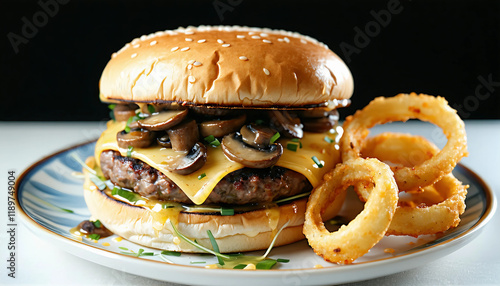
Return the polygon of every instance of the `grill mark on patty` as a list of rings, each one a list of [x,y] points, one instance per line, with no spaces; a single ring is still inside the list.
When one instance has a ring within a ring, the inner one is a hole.
[[[282,167],[275,166],[270,168],[260,169],[244,168],[233,172],[225,176],[215,187],[204,204],[233,204],[240,205],[252,203],[265,203],[312,190],[311,184],[302,174]],[[104,176],[118,186],[130,189],[146,198],[192,204],[192,202],[173,181],[156,169],[137,159],[121,156],[119,152],[109,150],[101,153],[100,162]]]

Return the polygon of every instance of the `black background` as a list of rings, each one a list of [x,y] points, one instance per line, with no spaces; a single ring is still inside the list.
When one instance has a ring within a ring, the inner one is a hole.
[[[242,25],[290,30],[311,36],[325,43],[345,60],[354,75],[355,87],[352,106],[341,111],[343,117],[366,105],[370,100],[379,95],[392,96],[398,93],[412,91],[444,96],[464,119],[500,119],[500,1],[409,1],[401,0],[397,12],[382,26],[377,23],[373,14],[388,9],[388,3],[398,3],[394,0],[374,1],[282,1],[228,0],[194,1],[105,1],[58,0],[67,4],[60,4],[54,0],[27,1],[13,0],[2,0],[0,6],[1,51],[0,81],[1,110],[0,120],[101,120],[108,116],[108,110],[98,99],[98,83],[101,72],[112,54],[135,37],[157,31],[191,25]],[[57,11],[47,15],[40,3],[57,3]],[[368,27],[371,35],[363,44],[359,38],[359,31]],[[25,38],[27,42],[12,46],[11,39],[13,34]],[[36,31],[26,35],[26,21],[37,24]],[[344,51],[347,46],[356,47],[356,51],[349,54]]]

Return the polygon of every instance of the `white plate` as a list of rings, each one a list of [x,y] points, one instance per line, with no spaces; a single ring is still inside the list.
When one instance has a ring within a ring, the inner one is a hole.
[[[260,270],[252,271],[229,269],[205,269],[205,265],[218,263],[213,256],[190,254],[184,254],[179,257],[168,257],[174,264],[166,263],[157,256],[134,257],[122,253],[124,248],[137,252],[141,248],[148,252],[160,253],[160,251],[144,247],[124,240],[115,242],[116,236],[101,239],[96,243],[85,239],[81,240],[70,234],[70,230],[83,220],[89,219],[90,215],[83,198],[82,180],[74,176],[73,172],[79,172],[82,168],[70,155],[75,154],[82,159],[93,155],[95,141],[60,151],[34,164],[24,172],[17,182],[17,199],[21,216],[27,227],[38,236],[77,256],[108,267],[134,274],[164,281],[197,285],[279,285],[283,284],[302,285],[338,284],[375,278],[411,269],[444,256],[458,249],[468,243],[477,236],[484,225],[490,220],[496,208],[496,202],[492,192],[482,179],[466,167],[459,165],[454,169],[454,175],[464,183],[470,185],[466,201],[467,208],[458,227],[439,235],[420,236],[419,238],[389,236],[382,239],[369,253],[358,259],[353,264],[341,266],[326,262],[315,254],[305,241],[273,249],[269,257],[289,259],[290,263],[280,263],[271,270]],[[351,208],[360,207],[357,198],[351,194],[345,202]],[[383,252],[387,248],[395,249],[393,254]],[[261,256],[264,251],[251,253]],[[206,262],[197,265],[191,262]],[[314,268],[321,264],[324,268]],[[73,213],[62,210],[71,210]]]

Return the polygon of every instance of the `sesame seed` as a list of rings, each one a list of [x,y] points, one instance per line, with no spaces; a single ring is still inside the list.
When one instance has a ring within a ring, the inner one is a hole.
[[[133,48],[139,48],[140,46],[140,44],[137,44],[133,45]]]
[[[155,40],[151,42],[150,43],[151,47],[152,46],[157,44],[157,41]]]
[[[194,65],[190,64],[187,66],[188,70],[190,70],[194,67],[192,66]]]
[[[261,33],[260,36],[264,37],[268,37],[269,35],[266,33]]]
[[[283,42],[284,40],[285,39],[279,38],[278,37],[278,41]]]
[[[242,39],[246,37],[243,35],[237,35],[236,37],[240,39]]]
[[[302,42],[300,43],[306,44],[307,42],[307,41],[303,39],[299,40]]]
[[[222,44],[222,47],[230,47],[230,44]]]
[[[146,35],[142,35],[140,38],[141,41],[147,40],[145,39],[147,38]]]
[[[197,43],[202,43],[206,42],[206,39],[202,39],[197,41],[199,42]]]
[[[190,49],[189,47],[185,47],[180,50],[182,51],[186,51]]]
[[[239,59],[243,61],[247,61],[248,59],[248,58],[244,56],[240,56]]]
[[[285,37],[284,36],[284,41],[288,43],[290,42],[289,38]]]
[[[261,37],[257,35],[254,35],[253,37],[252,35],[252,39],[260,39]]]
[[[188,61],[188,64],[192,64],[196,61],[195,60],[192,60]]]
[[[180,48],[178,47],[173,47],[171,50],[172,52],[177,50]]]
[[[267,43],[271,44],[272,42],[269,40],[265,39],[261,41],[265,42],[263,43]]]
[[[194,40],[191,38],[185,38],[185,41],[189,41],[190,42]]]
[[[254,35],[256,33],[252,31],[251,31],[247,33],[250,35]]]
[[[197,66],[201,66],[203,64],[200,62],[196,61],[192,64],[197,67]]]
[[[269,76],[270,74],[269,70],[265,68],[263,68],[264,73]]]
[[[137,57],[137,53],[133,53],[131,56],[131,58],[133,58]]]
[[[223,40],[219,39],[216,41],[221,44],[225,43],[224,42]]]
[[[194,34],[194,31],[189,30],[184,32],[186,35],[190,35]]]
[[[111,57],[114,58],[118,55],[117,54],[116,52],[114,53],[113,53]]]
[[[189,75],[188,80],[190,83],[194,83],[196,80],[194,76],[190,76]]]

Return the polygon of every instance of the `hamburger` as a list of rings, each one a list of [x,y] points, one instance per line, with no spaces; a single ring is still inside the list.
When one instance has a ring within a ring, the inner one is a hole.
[[[88,175],[85,184],[85,199],[92,216],[114,233],[135,243],[159,249],[187,252],[200,252],[197,248],[178,240],[172,226],[201,245],[210,246],[209,229],[217,241],[221,252],[236,252],[266,249],[279,229],[287,223],[274,245],[284,245],[303,239],[302,227],[308,194],[321,180],[324,174],[340,161],[337,143],[340,132],[337,108],[348,105],[353,91],[353,80],[349,70],[342,60],[325,45],[312,38],[295,33],[278,30],[242,27],[214,27],[200,26],[160,32],[136,38],[114,54],[104,70],[100,82],[100,100],[112,107],[112,118],[96,144],[95,155],[86,162],[106,184],[101,186]],[[334,217],[344,199],[339,198],[322,214],[325,219]]]

